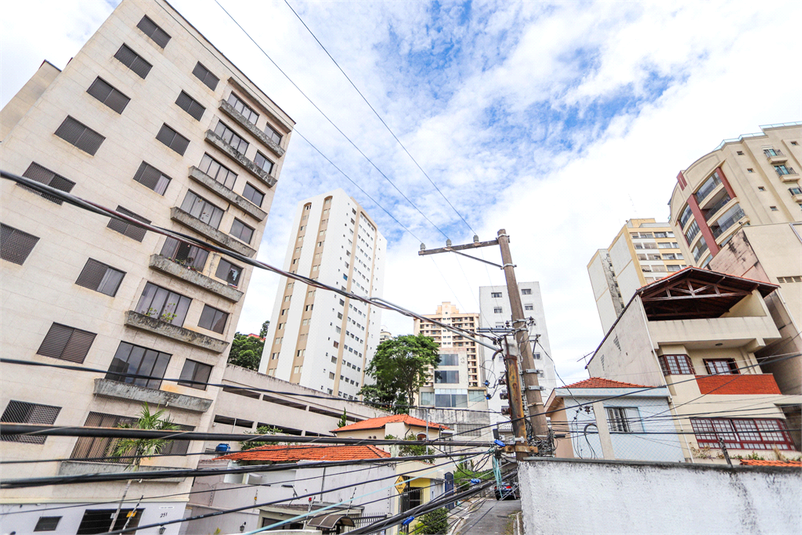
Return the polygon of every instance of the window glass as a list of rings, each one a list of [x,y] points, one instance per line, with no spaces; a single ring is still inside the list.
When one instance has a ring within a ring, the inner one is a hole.
[[[227,188],[232,189],[238,175],[207,154],[204,155],[199,166],[200,170]]]
[[[221,334],[224,332],[228,317],[228,313],[222,311],[205,304],[198,325],[203,328],[208,329]]]
[[[218,228],[224,211],[200,196],[189,190],[186,195],[184,200],[180,208],[194,217],[216,229]]]
[[[210,72],[205,66],[198,62],[193,70],[193,74],[200,80],[209,88],[214,91],[219,81],[219,78]]]
[[[91,289],[110,296],[114,297],[125,274],[126,273],[90,258],[87,261],[75,284]]]
[[[240,220],[235,218],[232,224],[230,234],[246,243],[250,244],[254,233],[254,229],[246,225]]]
[[[181,381],[177,384],[203,390],[205,390],[207,385],[203,384],[191,383],[185,381],[196,381],[200,383],[207,383],[213,367],[193,360],[187,359],[184,364],[180,377]]]
[[[145,287],[136,307],[135,311],[139,313],[179,327],[182,326],[192,299],[167,289],[148,282]]]
[[[250,144],[240,136],[236,134],[233,130],[220,121],[219,120],[214,132],[225,142],[231,146],[235,150],[241,154],[245,154]]]
[[[196,271],[203,271],[208,255],[208,251],[196,246],[181,242],[171,237],[167,237],[160,254],[165,257],[179,264]]]
[[[143,161],[134,177],[134,180],[153,190],[163,196],[169,183],[171,179],[154,167]]]
[[[22,265],[32,251],[39,239],[40,238],[3,224],[0,224],[0,258],[7,261],[17,264]]]
[[[229,96],[228,103],[232,105],[232,107],[241,114],[251,123],[255,124],[258,120],[259,114],[255,112],[252,108],[244,103],[236,94],[232,92]]]
[[[172,355],[121,341],[109,368],[106,379],[119,382],[127,383],[146,388],[158,389]],[[131,377],[126,375],[138,375],[155,377],[151,379],[144,377]]]
[[[271,161],[265,156],[261,153],[257,152],[254,162],[256,165],[268,173],[272,172],[273,165],[272,161]]]

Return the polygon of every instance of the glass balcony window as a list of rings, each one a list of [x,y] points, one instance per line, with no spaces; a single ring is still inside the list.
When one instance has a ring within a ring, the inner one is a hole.
[[[717,187],[722,183],[717,171],[715,171],[702,185],[696,193],[695,197],[698,203],[705,198]]]
[[[718,237],[735,224],[745,215],[739,204],[736,204],[722,215],[711,228],[714,237]]]
[[[705,211],[705,215],[707,222],[713,216],[722,208],[733,199],[727,194],[729,193],[723,192],[724,193],[722,197],[711,204]]]
[[[700,231],[700,229],[696,221],[692,221],[688,229],[685,233],[686,240],[689,246],[693,240]]]
[[[704,253],[708,250],[708,246],[706,242],[704,237],[701,237],[698,242],[693,248],[692,251],[695,261],[699,262],[698,261]]]
[[[682,212],[679,219],[680,225],[680,226],[684,228],[688,221],[692,216],[693,214],[691,209],[690,206],[686,206]]]

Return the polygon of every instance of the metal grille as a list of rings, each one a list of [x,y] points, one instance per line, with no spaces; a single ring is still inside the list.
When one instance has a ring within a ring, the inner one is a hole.
[[[7,261],[17,264],[22,265],[25,261],[38,241],[38,237],[32,235],[6,225],[0,223],[0,258]]]
[[[115,55],[115,58],[128,67],[143,79],[145,79],[150,70],[152,65],[146,61],[130,48],[127,45],[123,44]]]
[[[261,153],[257,152],[254,162],[257,166],[261,168],[268,173],[271,173],[274,163]]]
[[[74,187],[75,183],[36,163],[32,162],[23,174],[23,176],[62,191],[69,192]],[[19,186],[30,191],[48,200],[57,204],[62,204],[62,200],[54,196],[36,191],[24,185]]]
[[[148,17],[144,16],[136,26],[141,30],[159,46],[163,49],[167,44],[171,38],[170,35],[165,32]]]
[[[181,155],[183,155],[189,144],[189,140],[176,132],[176,131],[164,123],[156,137],[156,139],[160,141],[167,146]]]
[[[90,332],[77,329],[56,323],[53,323],[38,350],[37,354],[78,363],[82,363],[86,356],[96,335]]]
[[[35,527],[34,532],[56,531],[59,522],[62,517],[59,516],[51,517],[44,516],[39,518]]]
[[[85,265],[76,282],[79,285],[113,297],[116,293],[123,278],[125,273],[90,258]]]
[[[131,99],[113,87],[104,80],[98,77],[92,84],[87,91],[91,95],[118,113],[121,114]]]
[[[171,178],[165,175],[159,170],[143,161],[134,177],[134,180],[140,183],[162,195],[164,195],[165,191],[171,180]]]
[[[95,154],[104,140],[105,137],[84,125],[70,116],[68,116],[60,126],[55,133],[59,137],[72,144],[91,155]]]
[[[116,231],[140,242],[142,241],[147,231],[144,229],[119,219],[111,218],[107,226],[111,229]],[[123,214],[148,224],[150,223],[150,221],[118,205],[117,211]]]
[[[212,74],[205,66],[198,62],[193,70],[193,74],[205,84],[209,88],[214,91],[219,81],[219,78]]]
[[[11,400],[0,418],[0,422],[7,423],[21,423],[47,425],[52,425],[60,411],[60,407],[45,405],[34,404],[20,401]],[[27,435],[0,435],[0,441],[19,442],[34,444],[44,444],[47,436]]]
[[[182,90],[176,101],[176,104],[197,120],[200,120],[206,108],[183,91]]]

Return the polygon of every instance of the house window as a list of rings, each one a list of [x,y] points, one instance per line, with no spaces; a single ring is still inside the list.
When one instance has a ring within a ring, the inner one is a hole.
[[[227,313],[205,304],[198,325],[203,328],[222,334],[224,332],[229,313]]]
[[[134,177],[134,180],[153,190],[163,196],[171,180],[171,178],[165,175],[160,171],[154,167],[143,161]]]
[[[734,359],[704,359],[705,368],[708,374],[738,374],[740,373],[737,365]]]
[[[534,308],[532,304],[527,304],[525,305],[524,306],[524,310],[529,311],[533,311]]]
[[[157,25],[147,16],[144,16],[137,25],[138,28],[156,43],[159,47],[164,48],[171,38],[169,34],[168,34]]]
[[[218,228],[223,215],[224,211],[210,202],[194,193],[193,191],[188,190],[184,200],[180,208],[194,217],[216,229]]]
[[[232,92],[229,96],[228,103],[231,104],[234,109],[244,116],[246,120],[253,124],[257,122],[259,114],[255,112],[252,108],[245,104],[237,95]]]
[[[198,271],[203,271],[209,252],[196,246],[181,242],[171,237],[167,237],[160,253],[163,256],[179,264],[191,269]]]
[[[59,522],[62,517],[58,516],[41,516],[38,520],[33,532],[39,532],[56,531]]]
[[[795,450],[791,436],[787,429],[785,421],[778,419],[752,419],[706,418],[690,418],[697,442],[700,447],[706,446],[714,448],[720,448],[719,439],[722,439],[726,447],[732,449],[763,450]]]
[[[23,401],[10,400],[3,413],[0,422],[5,423],[35,424],[44,425],[53,425],[60,411],[60,407],[22,402]],[[10,442],[17,442],[33,444],[44,444],[47,436],[39,435],[0,435],[0,440]]]
[[[215,90],[217,85],[220,79],[210,72],[205,66],[198,62],[193,70],[193,75],[194,75],[213,91]]]
[[[223,141],[230,145],[233,149],[241,154],[245,154],[250,144],[221,121],[218,121],[217,125],[214,131]]]
[[[105,378],[112,381],[127,383],[146,388],[159,389],[171,356],[170,354],[160,352],[144,347],[135,345],[125,342],[121,342],[115,354]],[[153,377],[149,379],[145,377],[133,377],[129,375],[137,375]]]
[[[459,371],[455,370],[451,371],[447,371],[435,370],[434,375],[435,383],[439,383],[452,384],[459,383]]]
[[[117,59],[144,80],[153,66],[145,60],[125,44],[123,44],[114,56]]]
[[[264,194],[249,183],[246,183],[243,193],[243,197],[244,197],[253,203],[257,206],[261,207],[264,198]]]
[[[264,132],[268,138],[275,142],[278,146],[281,143],[282,137],[279,133],[268,124],[264,127]]]
[[[491,292],[491,298],[501,298],[502,296],[502,292]]]
[[[107,227],[128,237],[140,242],[142,241],[146,233],[146,229],[133,225],[132,223],[112,217],[108,223]],[[150,221],[118,205],[116,211],[131,218],[147,224],[151,223]]]
[[[642,424],[638,409],[633,407],[613,407],[606,408],[608,425],[611,432],[626,433],[634,433],[643,431]]]
[[[173,129],[164,123],[156,137],[155,138],[179,154],[183,156],[189,144],[189,139],[179,134]]]
[[[54,134],[91,155],[95,154],[105,139],[105,137],[76,120],[68,115]]]
[[[23,265],[25,261],[40,238],[1,223],[0,225],[0,258],[16,264]]]
[[[494,307],[493,312],[497,314],[499,314],[503,312],[503,311],[502,307]]]
[[[254,162],[256,165],[265,171],[269,174],[272,170],[274,163],[265,156],[260,152],[257,152]]]
[[[53,323],[50,328],[39,348],[37,354],[53,358],[56,358],[82,364],[97,334],[74,328],[57,323]]]
[[[135,312],[151,317],[178,327],[182,326],[192,299],[149,282],[146,285],[135,309]]]
[[[530,289],[522,289],[521,292],[522,295],[530,295],[532,294],[532,290]]]
[[[75,284],[91,289],[110,296],[114,297],[125,274],[126,273],[90,258],[87,261]]]
[[[230,234],[246,243],[250,244],[254,233],[254,229],[246,225],[240,220],[235,218],[233,222],[231,227]]]
[[[228,283],[235,286],[238,284],[242,270],[240,267],[233,264],[222,258],[221,257],[215,275],[216,277],[226,281]]]
[[[181,91],[175,103],[192,117],[199,121],[202,117],[205,111],[205,107],[203,106],[197,101],[191,97],[185,92]]]
[[[694,374],[693,364],[687,355],[663,355],[658,357],[661,368],[664,375],[690,375]]]
[[[193,360],[187,359],[184,364],[180,376],[181,381],[178,382],[179,385],[187,386],[196,389],[205,390],[213,367],[209,365],[199,362]],[[188,382],[186,381],[194,381],[197,383]]]
[[[49,186],[56,189],[66,192],[70,192],[75,183],[36,163],[31,163],[22,176]],[[41,193],[24,185],[20,184],[21,187],[34,193],[48,200],[57,204],[62,204],[62,200],[56,196],[45,193]]]
[[[104,104],[119,114],[123,112],[125,108],[131,99],[104,80],[98,77],[91,85],[87,91],[91,95]]]

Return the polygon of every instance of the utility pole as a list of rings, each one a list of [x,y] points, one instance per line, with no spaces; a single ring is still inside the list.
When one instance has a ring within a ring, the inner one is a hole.
[[[473,243],[453,246],[449,239],[445,248],[431,249],[427,250],[423,243],[418,254],[422,256],[447,252],[452,252],[499,268],[504,271],[508,292],[510,299],[512,324],[515,329],[515,337],[522,360],[525,393],[530,412],[534,415],[529,418],[535,435],[541,438],[548,436],[548,429],[536,371],[520,294],[515,276],[509,244],[509,237],[504,229],[500,229],[496,240],[480,242],[478,236],[474,236]],[[505,365],[507,373],[510,413],[516,440],[523,444],[516,444],[516,457],[522,459],[527,448],[525,417],[517,359],[507,348],[505,352]],[[497,245],[501,248],[502,266],[467,254],[460,251],[485,247]]]

